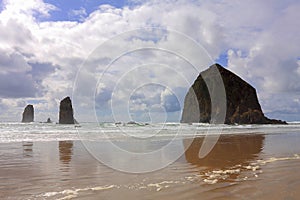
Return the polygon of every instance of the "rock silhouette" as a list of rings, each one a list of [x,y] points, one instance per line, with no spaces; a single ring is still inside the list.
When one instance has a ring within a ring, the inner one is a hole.
[[[23,112],[22,117],[22,122],[33,122],[34,120],[34,109],[33,105],[30,105],[30,104],[26,106]]]
[[[46,122],[47,123],[52,123],[51,119],[49,117]]]
[[[75,123],[73,115],[73,111],[72,104],[70,97],[66,97],[60,102],[59,119],[59,124],[73,124]]]
[[[224,123],[227,124],[286,124],[286,122],[280,120],[268,119],[264,114],[258,101],[258,100],[255,88],[230,71],[218,64],[214,64],[200,74],[195,81],[189,90],[185,98],[181,122],[186,123],[198,122],[205,123],[215,123],[211,116],[217,116],[221,109],[217,107],[212,108],[212,102],[208,88],[207,83],[209,83],[211,88],[216,88],[220,86],[219,84],[224,84],[225,93],[226,98],[223,100],[218,99],[217,101],[226,101],[226,114]],[[223,79],[218,78],[218,74]],[[220,83],[220,80],[224,82]]]

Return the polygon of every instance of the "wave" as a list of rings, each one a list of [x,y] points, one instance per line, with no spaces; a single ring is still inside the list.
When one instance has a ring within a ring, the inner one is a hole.
[[[156,140],[167,139],[171,139],[175,137],[190,137],[223,134],[247,134],[258,133],[267,134],[290,133],[300,132],[300,123],[292,123],[288,125],[227,125],[221,124],[217,125],[197,123],[190,124],[170,123],[165,123],[141,125],[136,126],[131,124],[130,125],[124,124],[121,125],[113,123],[104,123],[100,124],[94,123],[82,123],[79,127],[74,125],[45,124],[41,123],[30,123],[26,124],[22,123],[0,123],[0,142],[3,143],[30,141],[54,141],[77,140],[120,140],[133,138],[138,138]]]

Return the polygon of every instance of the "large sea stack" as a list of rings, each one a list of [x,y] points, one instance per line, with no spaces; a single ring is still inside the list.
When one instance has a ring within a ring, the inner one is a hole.
[[[72,103],[70,97],[66,97],[60,102],[59,119],[59,124],[72,124],[76,123],[74,121],[73,112]]]
[[[27,105],[24,110],[23,113],[22,118],[22,122],[33,122],[34,120],[34,109],[33,105]]]
[[[285,121],[270,119],[267,118],[262,111],[260,104],[259,104],[255,88],[230,71],[218,64],[214,64],[200,74],[189,90],[185,98],[184,107],[181,122],[186,123],[198,122],[205,123],[216,123],[212,116],[218,116],[221,109],[217,106],[212,106],[212,101],[211,97],[212,93],[217,93],[215,88],[222,87],[220,84],[224,84],[224,88],[225,90],[223,99],[217,96],[217,101],[223,101],[226,112],[221,123],[230,124],[286,124]],[[211,84],[209,86],[210,91],[207,84]]]

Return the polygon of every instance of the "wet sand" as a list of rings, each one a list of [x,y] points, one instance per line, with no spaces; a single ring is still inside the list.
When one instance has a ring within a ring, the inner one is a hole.
[[[283,134],[266,134],[222,135],[212,151],[203,160],[198,157],[199,150],[203,141],[203,137],[182,140],[183,145],[191,144],[183,156],[167,167],[154,172],[139,174],[132,174],[116,171],[104,165],[92,157],[85,149],[80,141],[35,142],[11,143],[0,143],[0,199],[167,199],[271,199],[300,199],[300,174],[299,170],[300,164],[300,133],[285,133]]]

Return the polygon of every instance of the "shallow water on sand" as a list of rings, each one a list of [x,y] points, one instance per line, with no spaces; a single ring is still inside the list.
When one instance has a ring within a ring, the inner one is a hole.
[[[299,171],[300,163],[300,131],[283,132],[281,129],[281,133],[272,134],[268,133],[252,133],[226,134],[222,135],[210,153],[201,160],[198,155],[204,136],[199,135],[195,138],[183,137],[177,141],[187,148],[184,154],[173,163],[162,169],[153,172],[137,174],[125,173],[109,168],[91,156],[85,148],[80,140],[62,140],[56,141],[50,140],[1,141],[0,146],[0,199],[173,199],[300,199],[300,175]],[[144,147],[151,148],[165,144],[163,140],[157,140]],[[120,141],[124,147],[133,145],[127,140]],[[107,141],[102,139],[100,145]]]

